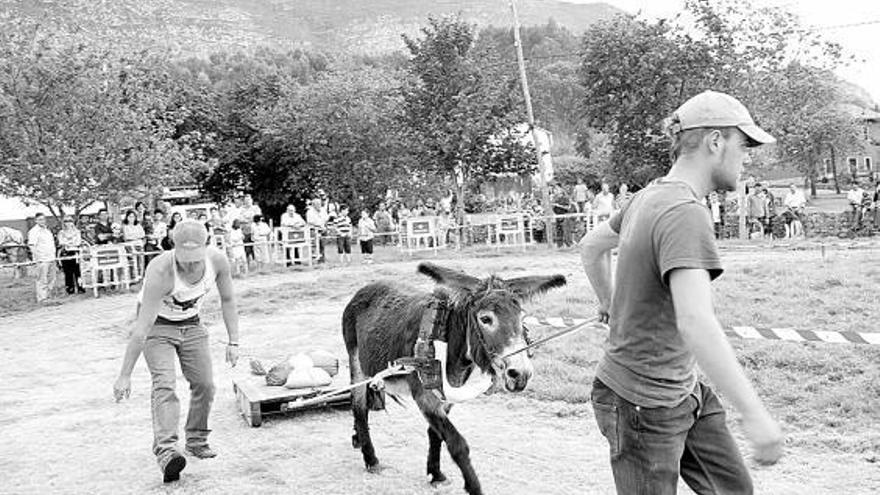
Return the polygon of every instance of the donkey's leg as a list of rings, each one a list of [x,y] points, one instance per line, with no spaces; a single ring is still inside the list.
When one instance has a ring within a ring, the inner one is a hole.
[[[428,430],[429,446],[427,462],[427,474],[431,476],[431,484],[434,485],[440,484],[448,480],[442,472],[440,466],[440,454],[443,441],[438,432],[435,432],[433,428],[429,426]]]
[[[354,418],[354,427],[355,433],[352,438],[352,443],[354,448],[360,448],[362,453],[366,468],[371,472],[377,469],[379,462],[376,456],[373,444],[370,437],[368,420],[369,408],[367,397],[368,392],[367,385],[355,388],[352,392],[352,410]],[[365,376],[361,367],[357,349],[350,353],[350,365],[351,379],[352,383],[364,380]]]
[[[410,375],[410,382],[415,400],[430,426],[447,445],[448,450],[455,463],[460,469],[465,482],[465,491],[471,495],[482,495],[481,485],[470,460],[469,449],[466,441],[450,421],[447,414],[447,409],[442,401],[432,392],[425,390],[417,378]]]

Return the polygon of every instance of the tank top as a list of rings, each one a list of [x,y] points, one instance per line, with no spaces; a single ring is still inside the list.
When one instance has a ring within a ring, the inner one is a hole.
[[[192,284],[185,281],[178,272],[175,255],[172,250],[172,262],[174,277],[174,284],[171,292],[162,299],[156,323],[174,325],[189,325],[199,323],[199,313],[205,297],[215,284],[216,272],[211,260],[211,246],[206,256],[204,274],[200,280]],[[143,287],[138,296],[138,302],[142,302],[143,296]]]

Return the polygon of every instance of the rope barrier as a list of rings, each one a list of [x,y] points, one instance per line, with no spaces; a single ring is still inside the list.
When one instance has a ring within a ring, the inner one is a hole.
[[[724,331],[728,336],[746,339],[771,340],[779,340],[799,342],[846,343],[866,345],[880,345],[880,333],[844,331],[801,330],[790,328],[773,328],[745,326],[734,326]],[[542,317],[526,316],[523,323],[541,326],[557,328],[566,328],[591,322],[591,319],[563,317]]]

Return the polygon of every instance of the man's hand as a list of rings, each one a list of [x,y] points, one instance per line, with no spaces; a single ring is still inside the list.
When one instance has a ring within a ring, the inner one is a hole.
[[[608,309],[603,305],[601,305],[599,311],[598,310],[599,323],[608,324],[610,319],[610,314]]]
[[[120,402],[124,398],[130,398],[131,386],[130,376],[120,375],[116,381],[113,388],[114,395],[116,402]]]
[[[745,434],[751,445],[753,457],[759,464],[768,465],[775,464],[780,458],[783,452],[782,448],[784,439],[783,434],[779,426],[765,410],[756,416],[744,416],[742,420],[742,426]]]
[[[239,356],[239,350],[238,346],[232,345],[226,345],[226,356],[225,360],[233,367],[235,367],[237,363]]]

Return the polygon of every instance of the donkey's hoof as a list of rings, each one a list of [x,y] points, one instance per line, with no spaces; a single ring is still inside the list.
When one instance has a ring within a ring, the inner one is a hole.
[[[377,462],[374,464],[366,466],[366,471],[371,474],[379,474],[383,471],[384,471],[386,467],[381,464]]]
[[[438,473],[431,474],[431,479],[430,483],[432,487],[438,487],[449,484],[447,477],[441,472],[436,472]]]

